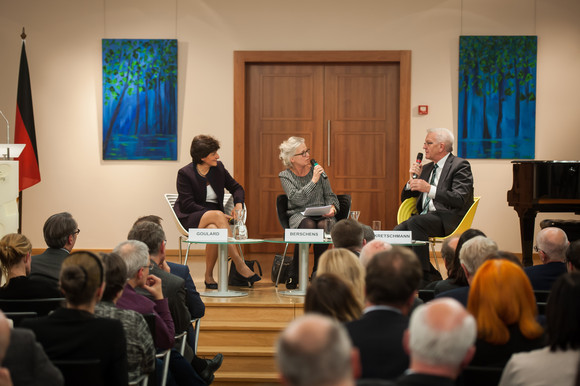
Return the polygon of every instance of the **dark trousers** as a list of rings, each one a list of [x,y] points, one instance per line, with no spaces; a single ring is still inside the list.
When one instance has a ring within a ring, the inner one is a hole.
[[[302,229],[324,229],[324,226],[326,219],[310,218],[304,218],[297,228]],[[289,277],[296,279],[298,278],[299,268],[299,246],[300,245],[296,244],[294,250],[294,257],[291,264],[289,268]],[[312,275],[314,275],[317,269],[319,259],[321,254],[328,249],[329,245],[327,244],[313,244],[314,259],[314,263],[313,268]]]

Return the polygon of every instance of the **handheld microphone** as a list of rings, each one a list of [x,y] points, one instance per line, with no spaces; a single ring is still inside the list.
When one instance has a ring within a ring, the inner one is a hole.
[[[416,162],[418,165],[421,165],[423,157],[423,153],[419,152],[417,155]],[[413,173],[412,178],[415,179],[419,176],[415,173]]]
[[[311,159],[310,162],[313,166],[317,166],[319,164],[313,159]],[[323,171],[321,174],[321,176],[325,179],[327,179],[327,176],[325,172]]]

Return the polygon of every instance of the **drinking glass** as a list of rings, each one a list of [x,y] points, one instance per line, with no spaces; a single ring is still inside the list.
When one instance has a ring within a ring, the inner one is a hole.
[[[331,240],[331,231],[333,223],[332,222],[330,219],[326,219],[324,225],[324,240],[327,240],[325,241]]]
[[[354,220],[357,221],[358,221],[360,215],[360,211],[350,211],[349,214],[349,218]]]
[[[381,229],[381,221],[379,220],[373,220],[372,223],[372,229],[376,231],[382,230]]]

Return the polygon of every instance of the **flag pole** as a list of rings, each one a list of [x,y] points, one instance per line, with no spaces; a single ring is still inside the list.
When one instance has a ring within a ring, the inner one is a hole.
[[[19,215],[18,224],[18,233],[22,235],[22,198],[23,200],[22,192],[23,191],[19,190],[18,201],[18,211]],[[22,30],[21,37],[23,41],[24,42],[26,38],[25,27],[23,27]]]

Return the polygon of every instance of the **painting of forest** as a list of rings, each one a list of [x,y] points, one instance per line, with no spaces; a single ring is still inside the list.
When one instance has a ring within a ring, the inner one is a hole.
[[[103,160],[177,160],[177,39],[102,39],[103,85]]]
[[[536,72],[537,56],[537,36],[460,36],[459,63],[458,137],[458,155],[465,158],[506,159],[533,159],[535,155]]]

